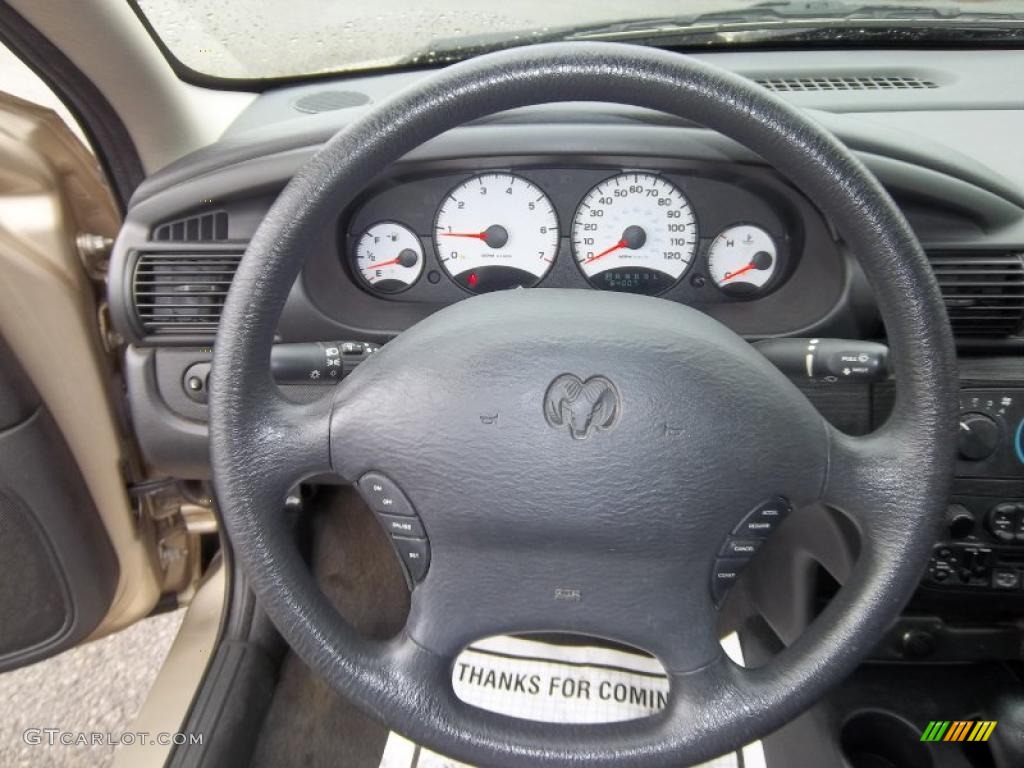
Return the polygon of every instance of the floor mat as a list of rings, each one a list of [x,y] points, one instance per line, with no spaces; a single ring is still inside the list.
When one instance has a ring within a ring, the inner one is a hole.
[[[271,706],[257,739],[251,764],[252,768],[367,768],[377,764],[388,737],[387,727],[357,709],[305,665],[293,652],[285,658]],[[356,495],[347,489],[323,496],[325,506],[315,518],[313,570],[324,593],[351,624],[370,637],[387,638],[403,625],[408,607],[408,590],[386,534]]]
[[[452,685],[460,699],[475,706],[514,717],[557,723],[597,723],[623,721],[649,715],[662,709],[666,703],[668,683],[657,661],[647,656],[603,647],[567,645],[513,637],[496,637],[475,643],[460,655],[453,668]],[[379,768],[472,768],[421,747],[396,733],[390,732]],[[760,742],[755,742],[738,753],[723,756],[704,764],[702,768],[765,768],[765,758]],[[742,655],[737,637],[733,634],[723,639],[723,646],[732,659],[742,663]]]

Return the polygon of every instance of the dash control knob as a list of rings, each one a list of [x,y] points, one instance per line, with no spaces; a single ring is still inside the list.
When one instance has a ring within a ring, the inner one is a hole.
[[[981,461],[992,455],[998,447],[1000,438],[1000,426],[993,418],[985,414],[977,412],[962,413],[959,420],[957,446],[960,457],[967,461]]]

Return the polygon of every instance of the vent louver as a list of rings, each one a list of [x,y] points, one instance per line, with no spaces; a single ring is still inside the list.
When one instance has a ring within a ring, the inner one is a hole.
[[[898,75],[885,76],[853,75],[849,76],[809,76],[766,78],[757,78],[756,82],[769,90],[779,92],[861,91],[924,90],[938,88],[937,83],[916,76]]]
[[[954,334],[963,337],[980,337],[1007,336],[1019,332],[1024,324],[1024,254],[980,251],[929,252],[929,259],[941,289]]]
[[[159,242],[211,242],[227,240],[229,235],[229,219],[226,211],[213,211],[180,218],[161,223],[153,228],[151,235],[151,240]]]
[[[137,316],[146,334],[213,335],[216,331],[226,295],[242,256],[242,249],[225,250],[151,251],[141,253],[136,260],[133,277],[133,299]]]

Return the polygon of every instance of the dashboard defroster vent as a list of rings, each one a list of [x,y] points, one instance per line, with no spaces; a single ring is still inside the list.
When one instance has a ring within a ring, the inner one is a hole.
[[[293,106],[297,111],[312,114],[362,106],[370,102],[370,98],[365,94],[354,91],[337,91],[326,90],[310,93],[302,96],[293,102]]]
[[[212,211],[162,222],[152,229],[151,240],[159,242],[205,242],[226,241],[229,236],[229,219],[227,211]]]
[[[139,254],[135,264],[132,283],[132,296],[137,318],[147,334],[211,335],[215,333],[227,293],[242,256],[242,248],[218,250],[210,249],[145,251]]]
[[[1007,336],[1019,332],[1024,324],[1024,253],[1014,253],[982,251],[936,251],[928,254],[935,275],[941,288],[954,334],[961,337],[980,337]]]
[[[938,83],[915,76],[905,75],[840,75],[838,76],[815,76],[771,77],[757,78],[756,82],[769,90],[779,92],[861,91],[924,90],[938,88]]]

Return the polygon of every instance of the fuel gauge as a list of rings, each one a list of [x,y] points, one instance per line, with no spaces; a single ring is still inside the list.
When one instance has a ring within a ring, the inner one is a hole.
[[[760,227],[743,224],[729,227],[717,235],[709,248],[708,257],[709,274],[720,290],[735,296],[752,296],[762,292],[774,276],[778,263],[776,246],[772,237]]]
[[[355,270],[369,289],[377,293],[392,294],[406,290],[418,280],[423,271],[424,261],[422,245],[417,235],[404,225],[389,220],[372,224],[359,238],[354,253]]]

